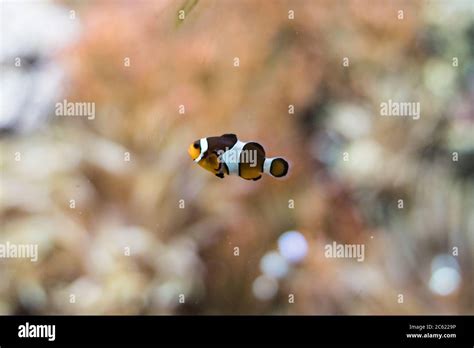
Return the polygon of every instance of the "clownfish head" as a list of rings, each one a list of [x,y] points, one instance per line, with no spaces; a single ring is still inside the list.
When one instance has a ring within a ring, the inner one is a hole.
[[[201,143],[200,139],[189,145],[188,152],[191,158],[195,161],[200,157],[201,153]]]
[[[219,161],[216,155],[208,155],[208,138],[202,138],[189,145],[188,152],[193,161],[197,163],[204,168],[212,173],[217,174],[220,167]]]

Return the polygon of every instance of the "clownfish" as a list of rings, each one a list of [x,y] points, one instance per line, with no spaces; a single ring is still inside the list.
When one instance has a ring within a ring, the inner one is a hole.
[[[239,140],[235,134],[225,134],[221,136],[202,138],[189,145],[188,152],[191,158],[202,167],[220,178],[224,178],[224,175],[237,175],[246,180],[259,180],[262,176],[262,172],[276,177],[282,177],[288,174],[289,167],[288,162],[281,157],[267,158],[263,147],[259,144],[255,142],[243,142]]]

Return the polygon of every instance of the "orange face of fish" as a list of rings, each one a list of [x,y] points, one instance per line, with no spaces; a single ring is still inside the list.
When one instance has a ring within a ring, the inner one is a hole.
[[[216,174],[220,166],[216,155],[211,154],[210,156],[207,156],[199,161],[198,164],[205,169],[215,174]],[[199,157],[200,153],[201,153],[200,142],[201,141],[197,140],[188,147],[188,153],[193,160],[194,160]]]
[[[200,148],[199,146],[196,142],[189,145],[188,152],[191,158],[194,160],[199,157],[200,153]]]

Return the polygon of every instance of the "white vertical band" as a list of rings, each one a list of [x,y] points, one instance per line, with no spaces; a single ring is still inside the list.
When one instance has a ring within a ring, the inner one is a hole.
[[[240,159],[241,152],[243,151],[243,147],[247,144],[246,142],[242,142],[238,140],[231,149],[228,150],[221,155],[220,160],[221,161],[225,163],[228,169],[229,175],[238,175],[239,173]]]
[[[200,151],[201,151],[199,156],[195,159],[195,162],[198,162],[203,158],[204,154],[208,149],[208,143],[207,138],[201,138],[200,141]]]
[[[263,165],[263,172],[267,174],[272,174],[270,173],[271,165],[272,163],[275,158],[266,158]]]

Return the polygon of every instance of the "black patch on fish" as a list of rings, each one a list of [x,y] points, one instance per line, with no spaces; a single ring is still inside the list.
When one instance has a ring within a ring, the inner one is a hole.
[[[256,161],[256,165],[259,169],[260,172],[263,172],[263,167],[265,159],[266,154],[264,148],[259,143],[253,142],[248,142],[243,146],[242,150],[245,151],[256,151],[257,155],[255,159]],[[239,157],[239,163],[241,159]],[[240,166],[239,164],[239,168],[240,170]]]
[[[230,140],[234,141],[234,145],[236,141],[237,143],[237,136],[234,134],[223,134],[221,137],[229,138]]]
[[[228,135],[217,137],[209,137],[207,138],[208,144],[208,151],[212,152],[221,153],[221,154],[225,151],[230,149],[234,146],[237,141],[237,137],[233,134],[228,134]]]
[[[288,162],[281,158],[275,158],[272,162],[270,168],[270,174],[276,177],[281,177],[285,176],[288,172],[289,168],[289,166]],[[275,167],[273,166],[277,164],[279,164],[283,166],[283,170],[281,171],[277,171]]]

